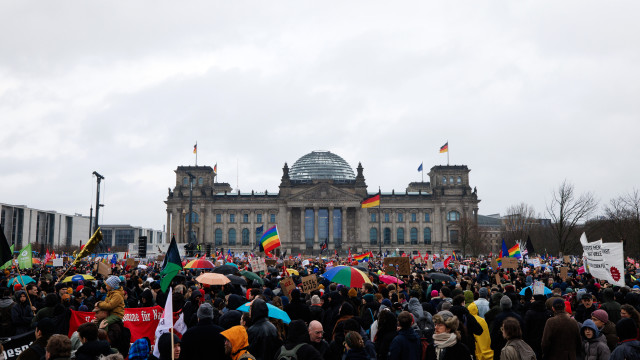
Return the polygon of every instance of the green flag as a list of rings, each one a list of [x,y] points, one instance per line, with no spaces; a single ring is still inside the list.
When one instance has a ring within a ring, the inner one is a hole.
[[[173,236],[163,263],[161,274],[161,280],[160,284],[162,292],[166,292],[172,280],[178,273],[182,268],[182,264],[177,244]]]
[[[18,258],[18,265],[20,269],[31,268],[32,268],[32,255],[31,244],[29,244],[21,250],[19,255]]]
[[[0,270],[3,270],[12,266],[13,258],[12,259],[7,261],[4,265],[0,266]],[[12,245],[11,244],[10,249],[11,254],[13,254],[14,249],[14,245]]]

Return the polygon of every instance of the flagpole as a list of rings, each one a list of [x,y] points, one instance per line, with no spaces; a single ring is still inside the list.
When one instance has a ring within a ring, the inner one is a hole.
[[[195,153],[196,157],[195,161],[195,165],[197,168],[197,158],[198,154],[197,147],[197,143],[196,141],[196,146]]]
[[[171,341],[171,359],[174,360],[175,360],[174,342],[173,329],[173,325],[170,329]]]
[[[382,254],[381,248],[382,242],[381,222],[382,213],[381,212],[381,190],[379,186],[379,194],[380,196],[378,208],[379,212],[378,211],[379,228],[379,232],[378,230],[379,236],[379,253]]]
[[[424,174],[423,161],[421,164],[421,171],[422,181],[420,182],[424,183]]]
[[[35,314],[36,316],[34,309],[33,311],[33,306],[31,301],[30,298],[29,294],[26,289],[26,285],[24,282],[24,280],[21,275],[19,269],[19,262],[18,265],[16,268],[16,269],[18,273],[18,277],[19,281],[23,284],[21,284],[24,289],[28,300],[30,305],[30,308],[35,317]]]

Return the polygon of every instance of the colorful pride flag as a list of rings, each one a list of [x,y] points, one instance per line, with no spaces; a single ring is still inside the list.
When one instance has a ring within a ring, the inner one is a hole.
[[[457,252],[453,251],[452,254],[453,252],[453,259],[456,261],[462,261],[462,256],[455,253]]]
[[[498,266],[501,266],[502,262],[502,257],[508,257],[508,249],[505,242],[504,237],[502,240],[502,249],[497,259]]]
[[[439,152],[442,153],[448,152],[448,142],[446,143],[441,147]]]
[[[361,207],[364,208],[368,208],[378,206],[380,205],[380,194],[378,194],[365,200],[361,203]]]
[[[521,255],[520,248],[518,244],[517,244],[508,250],[509,257],[514,257],[518,259],[521,259]]]
[[[277,226],[274,226],[267,230],[262,236],[260,240],[260,251],[269,252],[277,247],[281,246],[281,244],[277,230]]]
[[[374,256],[373,255],[370,251],[368,252],[360,255],[356,255],[353,257],[357,262],[369,261],[370,257]]]

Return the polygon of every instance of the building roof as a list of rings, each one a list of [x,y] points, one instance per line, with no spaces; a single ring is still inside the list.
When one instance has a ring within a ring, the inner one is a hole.
[[[328,151],[313,151],[298,159],[293,165],[290,170],[290,179],[294,181],[322,180],[355,181],[355,173],[349,164],[341,157]]]

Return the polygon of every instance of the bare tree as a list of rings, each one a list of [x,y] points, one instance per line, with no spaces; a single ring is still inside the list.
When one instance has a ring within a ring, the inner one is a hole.
[[[578,235],[574,233],[580,222],[585,221],[594,211],[598,207],[598,202],[592,193],[589,192],[576,196],[574,186],[565,180],[552,194],[551,204],[547,204],[546,210],[550,217],[553,237],[558,245],[558,249],[561,254],[567,254],[578,244]]]
[[[481,239],[477,223],[476,223],[472,217],[464,216],[462,218],[454,223],[459,232],[459,244],[464,258],[469,254],[476,256],[482,253],[486,250],[486,245]]]
[[[606,221],[608,224],[607,228],[609,231],[607,235],[615,241],[624,241],[625,252],[636,254],[640,251],[640,193],[636,188],[633,191],[627,194],[611,200],[609,206],[605,207]]]
[[[505,232],[505,240],[509,243],[514,243],[517,241],[526,241],[527,237],[531,234],[532,229],[538,224],[538,218],[533,207],[523,202],[508,207],[504,218]]]

